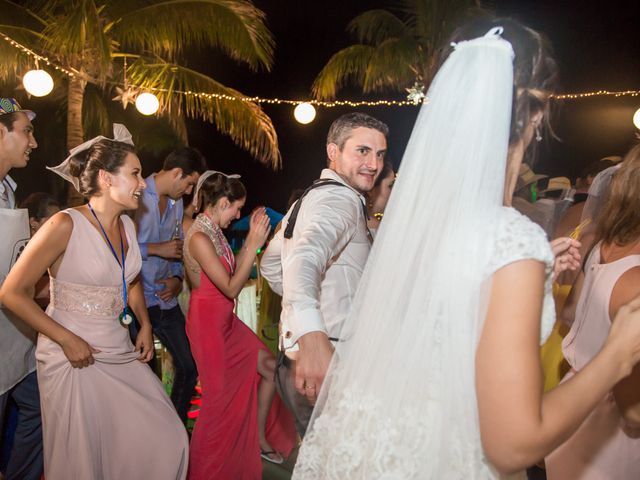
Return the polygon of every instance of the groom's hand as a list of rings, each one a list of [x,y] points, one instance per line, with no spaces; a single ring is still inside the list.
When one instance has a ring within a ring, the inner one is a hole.
[[[334,349],[325,332],[316,331],[305,334],[298,340],[299,350],[297,354],[294,385],[298,393],[305,396],[313,404],[317,397],[331,361]]]

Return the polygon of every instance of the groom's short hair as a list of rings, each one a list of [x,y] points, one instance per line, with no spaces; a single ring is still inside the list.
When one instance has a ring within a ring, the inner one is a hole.
[[[327,138],[327,145],[332,143],[337,145],[340,150],[342,150],[352,131],[357,128],[361,127],[373,129],[382,133],[387,138],[389,131],[388,126],[383,122],[367,114],[359,112],[344,114],[334,121],[330,127]]]

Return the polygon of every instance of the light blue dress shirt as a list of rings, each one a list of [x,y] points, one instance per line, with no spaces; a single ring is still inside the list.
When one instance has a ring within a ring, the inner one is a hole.
[[[142,257],[142,268],[141,272],[146,303],[147,307],[158,306],[164,310],[171,309],[177,305],[177,297],[165,302],[156,295],[165,288],[164,284],[156,283],[160,280],[176,276],[184,278],[183,263],[179,260],[169,260],[156,256],[148,256],[148,244],[164,242],[173,239],[176,228],[179,238],[183,238],[182,226],[183,212],[183,199],[175,200],[169,199],[164,214],[160,216],[159,205],[159,197],[157,193],[154,173],[145,179],[147,187],[143,192],[140,205],[135,216],[138,232],[138,241]]]

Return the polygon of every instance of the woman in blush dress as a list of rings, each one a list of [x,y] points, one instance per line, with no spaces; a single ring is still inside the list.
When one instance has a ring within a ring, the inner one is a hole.
[[[592,249],[562,312],[562,318],[573,326],[563,341],[563,353],[572,368],[562,381],[568,381],[584,368],[602,348],[606,341],[614,318],[621,307],[640,294],[640,160],[640,144],[631,149],[612,178],[607,198],[596,220],[596,237],[598,241]],[[588,480],[622,480],[640,477],[640,374],[640,370],[637,366],[630,376],[620,381],[601,400],[597,407],[575,433],[546,459],[547,476],[550,480],[563,479]]]
[[[274,371],[275,359],[262,342],[234,313],[234,300],[248,279],[257,251],[266,240],[270,229],[269,219],[263,208],[256,210],[251,218],[249,232],[241,252],[235,257],[221,230],[238,218],[246,197],[246,190],[236,176],[230,177],[218,172],[208,171],[200,177],[194,198],[201,206],[201,211],[186,236],[184,244],[185,270],[192,286],[192,291],[186,325],[192,352],[197,365],[202,389],[202,405],[192,436],[189,478],[194,480],[211,479],[258,480],[262,473],[261,457],[278,464],[290,453],[296,438],[292,417],[275,395]]]
[[[123,212],[137,208],[141,192],[145,188],[140,162],[134,151],[131,137],[123,126],[115,125],[115,140],[98,137],[72,150],[72,155],[55,170],[71,182],[89,200],[88,204],[55,214],[32,238],[4,283],[1,294],[2,303],[39,332],[36,356],[42,411],[45,475],[48,480],[86,480],[147,478],[173,480],[186,478],[188,455],[188,436],[161,384],[147,365],[153,354],[153,340],[138,274],[142,265],[133,221]],[[34,287],[48,268],[50,273],[51,302],[45,314],[33,299]],[[130,342],[127,325],[132,319],[130,311],[135,314],[142,326],[135,346]]]

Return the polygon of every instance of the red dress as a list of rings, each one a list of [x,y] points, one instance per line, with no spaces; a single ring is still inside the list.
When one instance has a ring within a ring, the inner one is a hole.
[[[191,440],[190,453],[189,479],[251,480],[260,479],[262,474],[257,417],[257,390],[261,378],[257,372],[258,352],[267,348],[258,338],[234,313],[234,300],[227,297],[214,285],[204,272],[200,272],[200,286],[192,291],[186,325],[186,330],[202,387],[202,402]],[[276,394],[266,423],[266,434],[269,444],[286,458],[294,447],[296,436],[292,417]],[[189,253],[187,245],[194,232],[201,231],[211,239],[227,272],[232,272],[235,266],[233,254],[218,226],[213,224],[205,215],[199,215],[185,238],[185,265],[194,271],[199,268]]]

